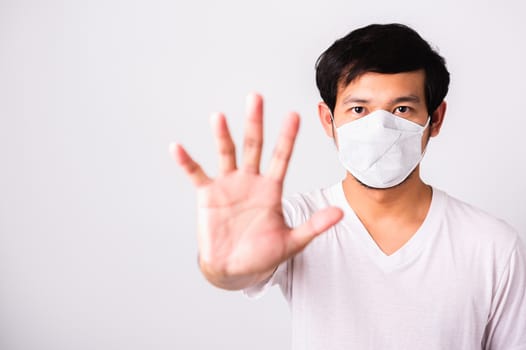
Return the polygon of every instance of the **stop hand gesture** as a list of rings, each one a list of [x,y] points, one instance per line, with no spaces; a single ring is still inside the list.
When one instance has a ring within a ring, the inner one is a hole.
[[[197,189],[198,215],[198,239],[200,268],[207,279],[213,284],[221,288],[235,290],[245,288],[267,279],[279,264],[299,252],[315,237],[339,221],[343,215],[340,209],[333,207],[324,209],[314,214],[307,222],[296,228],[289,228],[285,222],[281,203],[283,183],[299,126],[299,116],[295,113],[290,113],[286,118],[268,169],[264,175],[259,172],[263,138],[263,102],[261,96],[253,94],[247,97],[247,121],[243,149],[243,164],[238,168],[236,164],[235,146],[232,140],[224,115],[219,113],[212,116],[213,129],[219,154],[219,176],[214,179],[209,178],[198,164],[192,159],[181,145],[175,144],[171,145],[171,153],[192,181]]]

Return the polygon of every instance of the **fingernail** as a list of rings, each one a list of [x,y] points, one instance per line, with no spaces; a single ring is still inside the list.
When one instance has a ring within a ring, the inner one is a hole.
[[[220,118],[221,114],[220,112],[215,112],[210,115],[210,120],[212,124],[216,124]]]
[[[248,106],[252,104],[254,100],[254,93],[251,93],[247,94],[245,101],[246,105]]]
[[[247,104],[253,104],[260,95],[260,94],[256,92],[252,92],[248,94],[246,100]]]
[[[176,149],[179,145],[177,142],[171,142],[169,145],[169,151],[172,155],[174,153]]]

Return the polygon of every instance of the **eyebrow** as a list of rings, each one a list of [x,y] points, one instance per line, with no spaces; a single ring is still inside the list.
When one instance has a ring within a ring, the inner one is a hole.
[[[410,94],[412,95],[403,96],[396,98],[390,102],[392,102],[392,104],[395,104],[403,102],[407,102],[418,103],[420,102],[420,98],[418,96],[414,95]]]
[[[391,104],[396,104],[404,102],[420,103],[420,99],[418,96],[411,94],[412,95],[402,96],[398,97],[390,101]],[[343,101],[343,105],[346,105],[350,103],[361,103],[366,104],[370,102],[370,100],[349,96]]]

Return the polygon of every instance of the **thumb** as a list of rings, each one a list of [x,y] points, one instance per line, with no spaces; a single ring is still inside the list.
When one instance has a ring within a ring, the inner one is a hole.
[[[306,245],[312,241],[315,237],[324,232],[341,220],[343,216],[343,212],[340,208],[334,207],[328,207],[313,214],[308,221],[297,227],[291,230],[289,237],[288,252],[287,256],[292,256],[305,248]]]

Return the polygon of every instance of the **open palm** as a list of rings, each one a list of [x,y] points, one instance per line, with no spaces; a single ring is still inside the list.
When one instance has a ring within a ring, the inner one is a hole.
[[[304,224],[296,228],[289,228],[284,219],[281,203],[283,182],[299,126],[299,116],[292,112],[285,121],[268,170],[265,174],[260,174],[259,169],[263,139],[263,103],[260,95],[249,95],[247,103],[247,123],[243,151],[243,163],[241,167],[236,166],[235,148],[223,114],[213,115],[212,121],[220,158],[220,172],[217,178],[211,180],[180,145],[174,145],[172,151],[175,158],[196,186],[198,199],[198,240],[201,269],[210,282],[220,287],[228,289],[240,289],[261,281],[269,276],[279,264],[300,251],[317,235],[336,223],[342,216],[341,210],[334,208],[326,208],[315,214]]]

